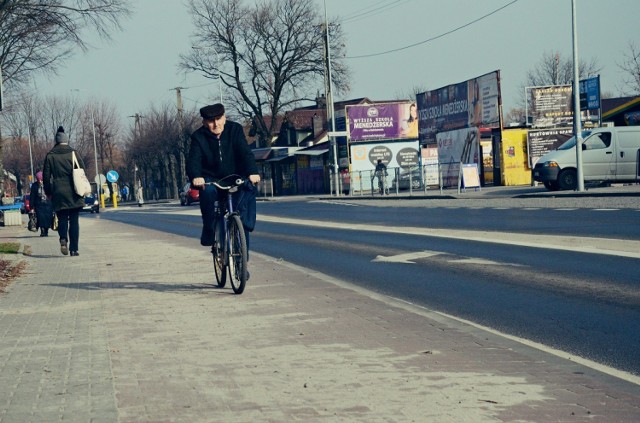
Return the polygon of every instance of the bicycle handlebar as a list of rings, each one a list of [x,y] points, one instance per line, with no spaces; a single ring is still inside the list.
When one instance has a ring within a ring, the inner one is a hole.
[[[241,178],[237,178],[232,184],[228,186],[220,185],[220,181],[216,182],[205,182],[204,186],[208,185],[212,185],[219,189],[224,190],[230,190],[233,188],[238,187],[244,184],[244,180]]]

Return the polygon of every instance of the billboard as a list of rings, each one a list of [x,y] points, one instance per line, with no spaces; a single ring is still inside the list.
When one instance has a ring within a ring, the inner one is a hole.
[[[572,126],[573,122],[572,97],[572,85],[554,85],[556,86],[528,87],[526,89],[530,90],[530,97],[529,102],[530,108],[527,112],[527,117],[532,116],[532,127],[537,128],[564,126]]]
[[[371,176],[379,158],[389,170],[389,176],[394,174],[391,169],[396,168],[411,168],[419,165],[419,145],[416,139],[411,141],[402,141],[386,143],[382,142],[378,143],[355,143],[351,144],[350,149],[352,164],[352,184],[358,190],[368,190],[372,189],[372,183]]]
[[[600,76],[594,77],[579,81],[579,87],[580,109],[581,111],[588,110],[596,110],[600,109]]]
[[[529,164],[529,166],[532,170],[539,158],[551,151],[556,149],[563,143],[573,136],[573,128],[556,128],[558,129],[536,130],[530,130],[527,134],[527,149]]]
[[[478,128],[472,127],[470,128],[464,128],[445,132],[441,132],[437,134],[438,155],[441,166],[442,176],[442,186],[447,187],[458,186],[461,164],[479,164],[479,132]]]
[[[347,106],[346,110],[348,125],[348,138],[350,142],[356,142],[399,139],[416,139],[418,136],[418,124],[416,103],[403,102],[401,103],[391,103]]]
[[[436,145],[436,134],[453,130],[471,127],[500,127],[500,95],[499,72],[495,71],[473,79],[433,90],[417,94],[417,100],[419,127],[419,138],[422,145]]]

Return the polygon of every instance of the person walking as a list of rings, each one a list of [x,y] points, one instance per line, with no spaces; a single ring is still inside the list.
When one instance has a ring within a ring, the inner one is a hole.
[[[31,185],[30,194],[30,201],[31,211],[36,213],[36,219],[40,232],[40,237],[47,237],[48,235],[49,228],[52,228],[53,222],[53,207],[51,201],[45,192],[43,180],[43,172],[39,170],[36,174],[36,181]]]
[[[72,153],[74,153],[80,167],[84,169],[84,164],[81,158],[74,149],[69,146],[69,139],[61,125],[55,136],[55,145],[46,156],[44,164],[43,181],[46,194],[52,197],[53,208],[58,218],[58,230],[61,254],[66,255],[79,256],[79,213],[84,205],[84,197],[75,193],[73,178],[73,164]]]
[[[139,207],[142,207],[144,203],[144,197],[142,185],[139,182],[136,191],[136,199]]]

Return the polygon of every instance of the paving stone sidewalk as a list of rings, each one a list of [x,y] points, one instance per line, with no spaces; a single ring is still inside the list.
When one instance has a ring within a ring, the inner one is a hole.
[[[21,227],[0,228],[0,241],[16,240],[31,247],[27,271],[0,295],[0,423],[48,422],[438,422],[640,422],[640,388],[635,377],[624,380],[410,304],[379,296],[273,258],[251,253],[251,279],[243,296],[233,295],[231,289],[213,287],[211,255],[194,240],[105,220],[105,214],[81,218],[80,257],[61,256],[56,236],[41,238]]]

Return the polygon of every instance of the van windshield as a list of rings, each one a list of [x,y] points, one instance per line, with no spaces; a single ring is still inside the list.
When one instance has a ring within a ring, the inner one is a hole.
[[[565,142],[558,147],[557,150],[568,150],[574,148],[576,144],[575,136],[573,136]],[[583,140],[591,134],[591,131],[583,131],[582,134],[582,138]]]

